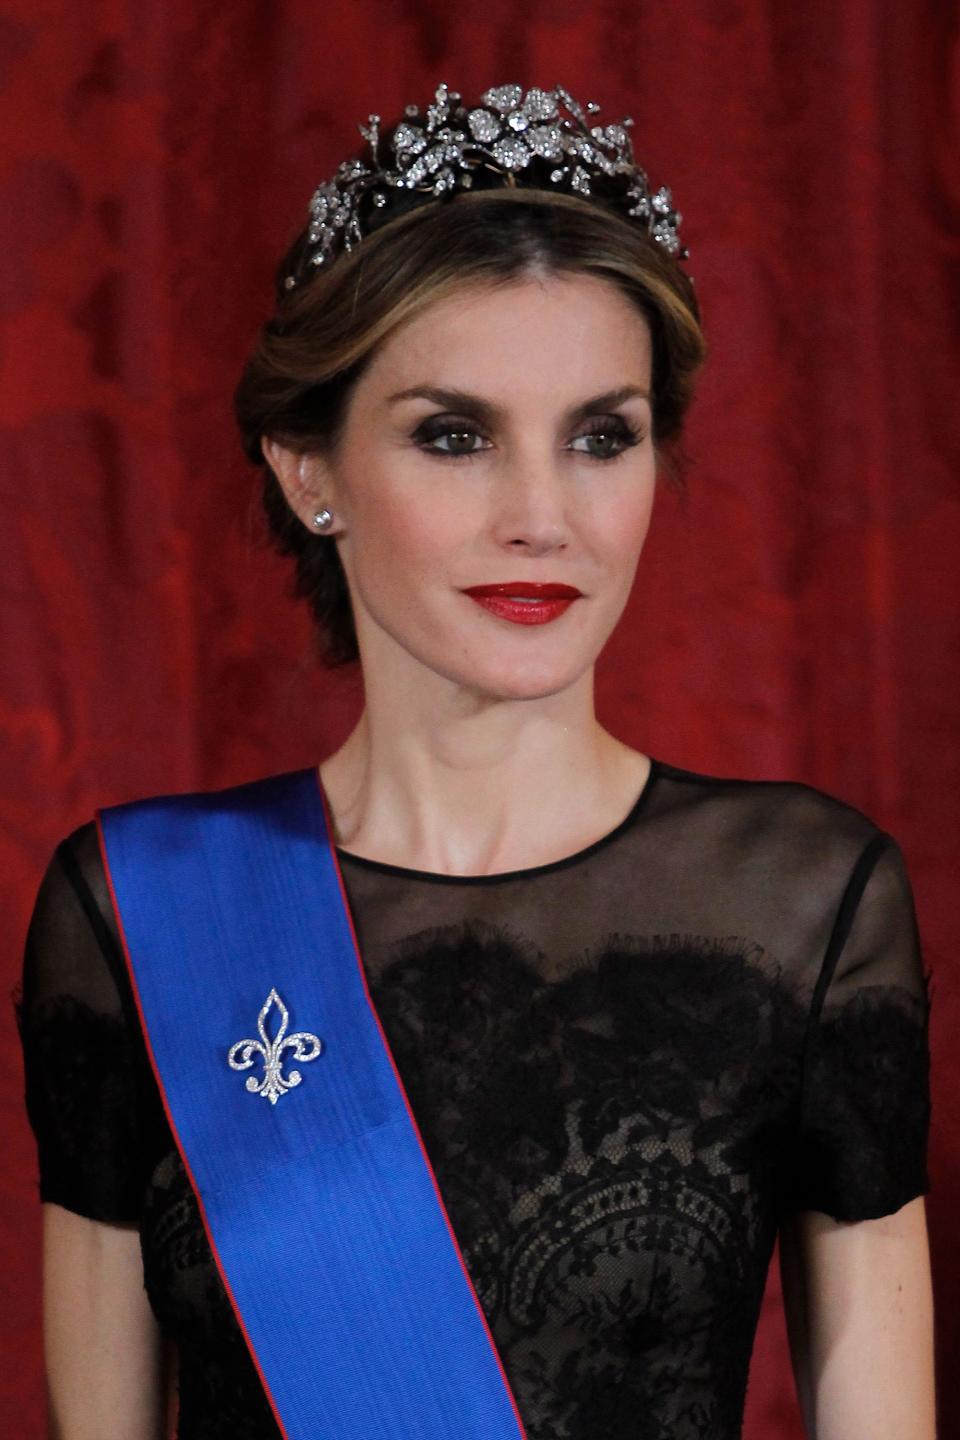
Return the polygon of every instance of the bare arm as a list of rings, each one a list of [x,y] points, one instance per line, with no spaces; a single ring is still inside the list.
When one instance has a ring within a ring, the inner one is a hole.
[[[54,1204],[43,1205],[43,1262],[44,1346],[47,1377],[51,1440],[161,1440],[165,1427],[160,1333],[145,1294],[138,1232],[134,1227],[106,1224],[83,1217]]]
[[[925,1206],[922,1194],[893,1214],[870,1220],[843,1223],[817,1211],[800,1211],[786,1218],[780,1232],[781,1273],[787,1327],[799,1400],[810,1440],[936,1440],[933,1345],[933,1305]]]

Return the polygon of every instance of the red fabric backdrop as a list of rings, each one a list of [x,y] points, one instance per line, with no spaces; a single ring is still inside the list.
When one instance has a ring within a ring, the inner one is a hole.
[[[633,600],[599,667],[600,715],[617,734],[671,762],[710,772],[806,779],[859,805],[901,839],[911,868],[934,986],[933,1239],[940,1355],[957,1354],[960,1275],[958,1204],[958,995],[954,916],[958,805],[957,710],[958,434],[952,404],[958,358],[957,10],[951,0],[863,0],[797,5],[791,0],[699,0],[686,4],[489,0],[481,7],[406,0],[354,0],[340,7],[299,0],[87,0],[9,0],[0,23],[0,390],[3,406],[1,560],[4,978],[12,986],[35,885],[56,841],[99,805],[159,790],[220,785],[316,761],[342,740],[358,710],[356,683],[315,669],[306,617],[286,598],[286,567],[265,548],[253,483],[234,446],[228,396],[255,324],[267,306],[272,265],[314,186],[357,141],[356,122],[427,98],[441,78],[470,96],[492,83],[563,84],[611,120],[632,113],[637,156],[677,197],[713,353],[689,436],[693,465],[686,504],[663,494]],[[22,1078],[9,1007],[3,1005],[0,1073],[4,1094],[0,1269],[4,1289],[3,1434],[42,1435],[35,1158],[20,1106]],[[748,1397],[748,1438],[795,1440],[798,1423],[773,1265]],[[956,1366],[941,1368],[942,1435],[960,1434]]]

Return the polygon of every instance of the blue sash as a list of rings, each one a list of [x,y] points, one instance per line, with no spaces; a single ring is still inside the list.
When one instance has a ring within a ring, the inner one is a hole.
[[[281,1430],[288,1440],[512,1440],[526,1434],[496,1348],[460,1252],[412,1111],[367,987],[316,770],[275,776],[215,793],[152,798],[97,811],[104,861],[147,1045],[170,1126],[196,1194],[214,1257]]]

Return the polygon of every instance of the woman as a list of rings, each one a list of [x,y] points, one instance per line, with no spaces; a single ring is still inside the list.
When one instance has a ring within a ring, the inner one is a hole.
[[[750,1352],[772,1247],[779,1233],[788,1326],[801,1406],[817,1440],[929,1440],[934,1434],[931,1291],[925,1220],[929,1004],[908,883],[897,844],[857,810],[802,784],[712,779],[643,755],[609,734],[594,718],[593,667],[626,604],[650,520],[656,476],[675,452],[705,345],[668,190],[650,194],[623,126],[598,127],[567,93],[498,86],[469,108],[442,85],[423,116],[413,107],[385,136],[360,126],[370,148],[315,193],[309,224],[281,265],[276,306],[236,393],[244,449],[264,469],[266,510],[335,664],[360,658],[366,706],[353,734],[311,777],[323,816],[281,813],[291,783],[309,809],[305,775],[103,813],[59,845],[39,893],[26,951],[22,1029],[45,1212],[46,1349],[52,1411],[62,1436],[156,1436],[162,1423],[164,1339],[178,1362],[180,1436],[525,1434],[531,1437],[733,1439],[740,1431]],[[367,1111],[353,1131],[317,1133],[349,1107],[324,1068],[355,1021],[368,1059],[340,1072],[362,1089],[376,1066],[398,1122]],[[235,999],[237,951],[271,983],[254,1038],[248,992],[211,1044],[210,1079],[178,1064],[192,1023],[200,1046]],[[336,1025],[322,1005],[351,963],[344,915],[360,951],[366,1003],[352,990]],[[394,1133],[398,1149],[380,1172],[348,1167]],[[301,878],[274,858],[314,825]],[[270,818],[221,840],[254,797]],[[221,1207],[250,1185],[256,1204],[227,1216]],[[196,920],[213,891],[233,883],[229,902]],[[291,935],[306,956],[291,995]]]

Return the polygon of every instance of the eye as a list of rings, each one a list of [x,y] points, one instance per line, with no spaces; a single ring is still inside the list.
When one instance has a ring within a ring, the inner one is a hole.
[[[605,462],[617,459],[629,449],[642,442],[645,437],[645,432],[629,423],[621,416],[606,417],[600,422],[594,422],[589,430],[582,432],[574,440],[600,441],[605,448],[612,444],[618,447],[611,452],[607,447],[598,452],[587,449],[577,453],[584,453],[600,461]]]
[[[466,421],[431,417],[421,423],[412,435],[415,443],[426,452],[442,458],[456,460],[470,459],[489,447],[472,443],[483,436]],[[591,428],[575,436],[573,440],[600,441],[601,450],[587,449],[574,451],[602,462],[613,461],[645,439],[645,431],[632,425],[622,416],[611,415],[593,422]],[[446,440],[446,445],[437,444]]]
[[[416,443],[427,452],[448,459],[467,459],[479,453],[482,447],[470,446],[467,442],[479,437],[479,433],[466,422],[457,420],[444,420],[428,419],[418,426],[413,437]],[[446,440],[453,442],[448,446],[438,446],[432,442]]]

